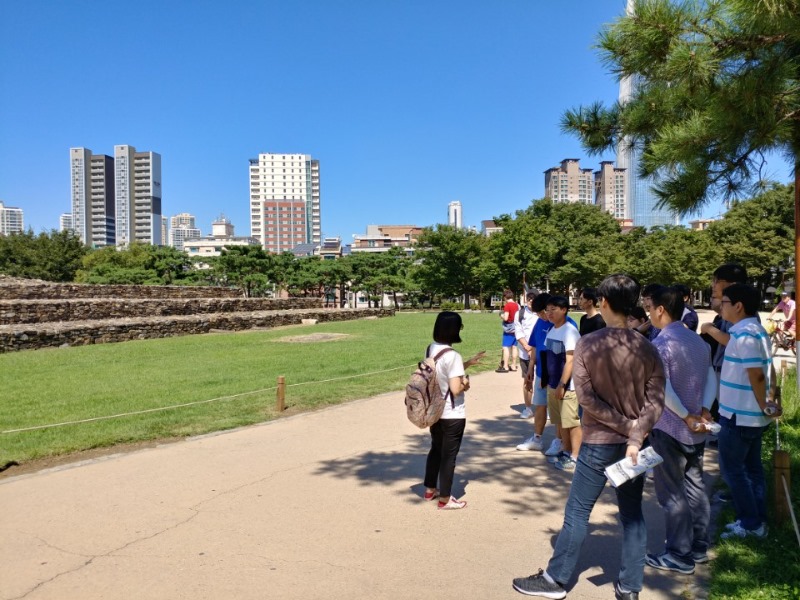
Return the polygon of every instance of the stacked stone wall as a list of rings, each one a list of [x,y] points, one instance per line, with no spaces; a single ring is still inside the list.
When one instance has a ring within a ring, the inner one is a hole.
[[[253,328],[269,328],[301,324],[303,319],[314,319],[320,322],[351,320],[360,318],[393,316],[394,311],[390,309],[319,309],[315,310],[264,311],[232,313],[220,313],[186,316],[79,322],[8,325],[0,326],[0,353],[13,351],[107,343],[207,333],[217,330],[235,331]]]
[[[322,298],[290,298],[286,299],[242,298],[138,299],[111,298],[93,299],[86,298],[66,300],[0,300],[0,325],[26,323],[39,323],[55,321],[80,321],[119,318],[188,315],[217,313],[304,309],[311,310],[322,308]]]
[[[146,299],[232,298],[241,297],[241,291],[231,288],[220,287],[186,286],[112,285],[68,284],[2,279],[0,283],[0,300],[16,300],[20,299],[31,300],[90,298]]]

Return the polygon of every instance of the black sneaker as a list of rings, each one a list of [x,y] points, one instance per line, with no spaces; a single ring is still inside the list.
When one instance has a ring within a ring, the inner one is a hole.
[[[512,584],[514,589],[523,594],[533,596],[537,596],[556,600],[566,598],[566,590],[560,585],[556,583],[550,583],[544,576],[544,572],[540,569],[537,574],[527,577],[514,579]]]
[[[622,592],[620,588],[618,580],[614,585],[614,589],[615,595],[616,600],[639,600],[639,596],[638,592]]]

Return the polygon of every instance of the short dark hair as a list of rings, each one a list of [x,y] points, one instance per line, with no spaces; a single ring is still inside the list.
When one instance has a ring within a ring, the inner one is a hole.
[[[619,273],[610,275],[603,280],[597,288],[597,293],[600,298],[604,298],[607,302],[611,311],[618,314],[629,315],[638,302],[640,293],[640,287],[638,282],[633,278],[624,274]]]
[[[591,300],[594,306],[596,306],[598,301],[597,294],[597,290],[592,287],[586,287],[582,289],[581,294],[586,300]]]
[[[630,316],[638,320],[646,321],[648,318],[647,314],[643,307],[637,305],[632,308],[630,312]]]
[[[441,344],[446,344],[450,345],[461,342],[460,333],[462,326],[462,321],[461,317],[458,313],[449,311],[443,311],[438,314],[434,325],[433,334],[434,341]]]
[[[514,292],[510,289],[506,289],[504,292],[504,298],[509,300],[514,298],[515,296]]]
[[[666,288],[661,284],[656,283],[652,283],[643,287],[641,291],[641,295],[644,299],[644,297],[648,297],[652,298],[655,293],[661,289]]]
[[[651,298],[651,302],[654,307],[659,306],[663,307],[673,321],[680,321],[682,317],[685,306],[682,290],[676,285],[671,287],[663,287],[653,292]]]
[[[734,304],[740,302],[742,303],[746,316],[754,316],[757,312],[759,308],[761,300],[761,296],[757,289],[746,284],[740,283],[736,283],[725,288],[722,293]]]
[[[539,312],[545,309],[551,296],[548,292],[543,292],[535,297],[532,307],[533,311]]]
[[[565,309],[569,310],[569,302],[567,298],[559,295],[555,295],[550,297],[547,302],[546,306],[555,306],[559,308]]]
[[[683,284],[675,284],[672,286],[670,286],[679,292],[683,297],[687,297],[691,295],[691,289],[687,286]]]
[[[526,295],[526,300],[528,301],[532,301],[539,295],[539,291],[531,290],[533,291],[529,291]]]
[[[726,281],[732,283],[747,283],[747,273],[746,268],[736,263],[726,263],[716,269],[713,273],[713,279]]]

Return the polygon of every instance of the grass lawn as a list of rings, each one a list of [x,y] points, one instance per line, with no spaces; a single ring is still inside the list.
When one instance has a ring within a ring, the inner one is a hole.
[[[68,348],[0,354],[0,447],[0,465],[124,443],[199,434],[275,419],[275,386],[278,375],[286,376],[286,414],[290,414],[403,388],[431,337],[436,312],[401,313],[394,317],[282,328],[277,330],[202,335]],[[465,358],[485,349],[488,357],[473,372],[496,368],[500,355],[500,325],[497,313],[464,313],[463,343],[456,347]],[[179,408],[39,430],[4,433],[12,430],[120,414],[238,395],[242,396]],[[287,337],[327,333],[347,335],[334,341],[292,343],[284,341]]]
[[[774,476],[772,468],[772,454],[775,447],[775,429],[772,425],[764,434],[763,457],[768,494],[767,503],[770,527],[768,538],[762,540],[749,538],[734,540],[719,541],[716,548],[717,557],[712,564],[712,579],[708,597],[716,600],[765,599],[800,599],[800,547],[790,521],[782,526],[776,526],[774,518]],[[800,519],[800,405],[796,391],[796,372],[791,370],[783,386],[784,415],[780,422],[780,437],[782,449],[788,451],[791,457],[791,494],[795,515]],[[726,509],[720,517],[720,528],[735,519],[732,509]]]

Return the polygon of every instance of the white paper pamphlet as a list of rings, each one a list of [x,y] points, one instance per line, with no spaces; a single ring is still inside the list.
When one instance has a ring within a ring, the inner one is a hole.
[[[605,470],[606,476],[611,484],[615,488],[655,467],[663,462],[663,458],[650,446],[639,451],[637,464],[633,465],[631,459],[627,457],[609,466]]]

